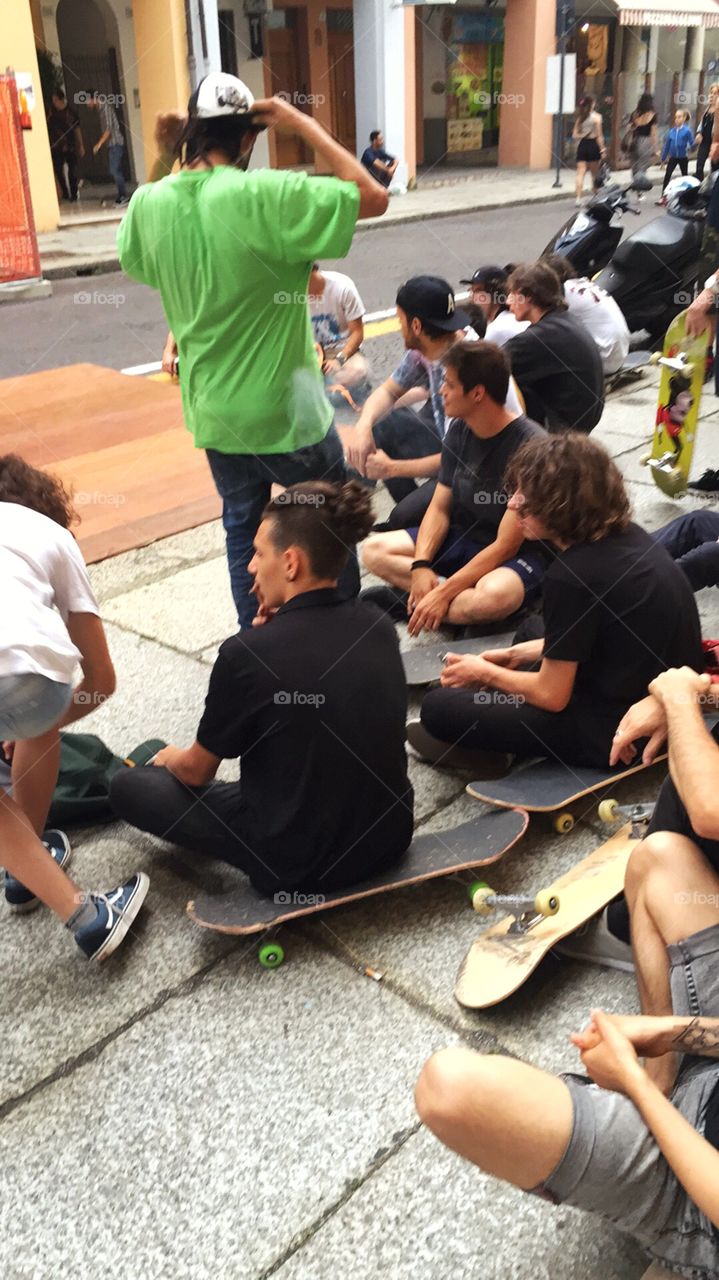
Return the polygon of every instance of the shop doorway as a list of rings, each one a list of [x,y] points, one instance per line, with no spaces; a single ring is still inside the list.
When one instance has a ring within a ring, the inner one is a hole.
[[[267,40],[270,67],[271,93],[283,95],[299,109],[310,114],[309,65],[307,22],[307,10],[301,7],[276,10],[269,16]],[[313,153],[301,140],[293,136],[275,132],[276,166],[282,168],[311,165],[313,160]]]
[[[356,150],[356,131],[353,16],[351,9],[327,9],[327,30],[330,90],[331,126],[334,136],[353,154]]]

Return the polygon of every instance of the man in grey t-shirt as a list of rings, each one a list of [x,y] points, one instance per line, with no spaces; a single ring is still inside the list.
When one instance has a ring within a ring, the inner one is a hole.
[[[114,107],[107,96],[93,89],[87,96],[87,106],[99,112],[102,130],[101,136],[93,147],[93,154],[97,155],[103,146],[107,145],[110,171],[117,188],[116,206],[129,203],[129,197],[123,169],[124,149],[124,137]]]

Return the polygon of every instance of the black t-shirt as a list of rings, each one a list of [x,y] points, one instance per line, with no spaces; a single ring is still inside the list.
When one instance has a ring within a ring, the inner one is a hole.
[[[589,433],[600,419],[604,405],[604,374],[598,348],[581,323],[564,309],[546,313],[540,320],[509,340],[504,348],[511,361],[513,375],[524,398],[527,416],[547,426],[550,431],[573,430]]]
[[[442,445],[438,482],[452,490],[451,527],[469,536],[480,546],[487,546],[495,541],[499,525],[506,511],[508,496],[504,491],[503,480],[510,458],[526,440],[544,432],[540,426],[521,414],[496,435],[488,439],[480,439],[462,419],[456,418],[451,421]]]
[[[61,110],[57,110],[53,107],[48,114],[47,121],[51,149],[63,153],[74,152],[76,143],[75,132],[80,126],[79,115],[71,108],[67,106]]]
[[[208,751],[222,758],[241,757],[237,828],[257,859],[257,872],[250,877],[260,892],[272,887],[280,874],[288,890],[299,888],[320,892],[356,882],[382,863],[389,863],[410,845],[413,826],[413,792],[408,779],[405,745],[406,686],[395,628],[373,605],[341,598],[335,590],[319,590],[294,597],[267,625],[242,631],[222,644],[212,674],[197,740]],[[268,880],[262,864],[273,870]]]
[[[588,707],[587,725],[594,719],[618,721],[629,706],[646,695],[648,683],[664,669],[686,665],[698,671],[704,670],[700,626],[695,600],[686,577],[660,545],[640,527],[633,524],[594,543],[577,544],[562,552],[557,552],[544,577],[543,606],[545,629],[544,657],[579,663],[571,703],[580,702]]]

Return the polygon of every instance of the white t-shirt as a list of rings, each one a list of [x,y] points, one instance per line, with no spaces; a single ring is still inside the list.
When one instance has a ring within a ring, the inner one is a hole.
[[[494,319],[487,324],[485,340],[490,341],[501,347],[509,340],[525,330],[529,326],[529,321],[518,321],[511,311],[503,310]]]
[[[342,273],[333,271],[323,271],[325,286],[321,297],[309,296],[309,307],[315,342],[322,346],[326,356],[331,357],[337,354],[345,344],[349,333],[348,326],[349,322],[363,317],[365,308],[356,286],[350,277]]]
[[[581,322],[594,341],[600,353],[605,374],[615,373],[623,364],[629,351],[630,333],[623,315],[616,301],[605,291],[587,278],[576,278],[566,282],[564,288],[565,298],[570,314]]]
[[[66,624],[70,613],[90,613],[99,616],[99,610],[81,553],[73,536],[50,518],[16,503],[0,502],[0,677],[14,674],[39,673],[57,682],[71,683],[81,656],[68,633]]]

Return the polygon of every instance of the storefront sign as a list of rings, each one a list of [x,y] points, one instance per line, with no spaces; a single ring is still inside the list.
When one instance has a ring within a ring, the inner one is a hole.
[[[479,119],[459,119],[447,121],[447,150],[451,153],[479,150],[482,148],[483,134],[483,121]]]

